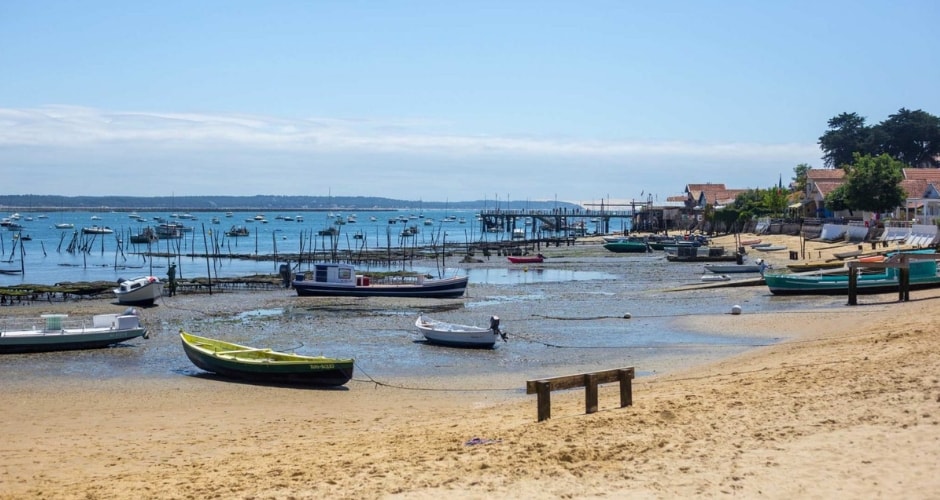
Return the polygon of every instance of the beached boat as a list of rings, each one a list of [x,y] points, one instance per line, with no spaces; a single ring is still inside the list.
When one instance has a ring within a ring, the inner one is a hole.
[[[468,281],[468,277],[462,276],[438,279],[426,279],[420,275],[413,281],[402,281],[391,283],[375,283],[369,276],[357,275],[353,265],[341,263],[324,263],[315,265],[309,279],[298,275],[292,284],[299,296],[403,297],[426,298],[459,298],[464,294]]]
[[[666,259],[671,262],[712,262],[743,261],[743,257],[737,254],[731,254],[727,253],[724,247],[717,247],[701,246],[697,247],[686,245],[681,245],[673,247],[665,247]]]
[[[344,385],[352,378],[354,369],[354,360],[350,358],[333,358],[321,356],[310,356],[279,352],[266,348],[255,348],[194,335],[180,329],[180,337],[184,351],[193,364],[203,370],[220,375],[252,382],[330,387]]]
[[[617,253],[644,253],[649,251],[649,247],[646,241],[623,240],[603,244],[603,247],[609,251]]]
[[[763,252],[771,252],[775,251],[786,250],[788,247],[784,245],[768,245],[764,246],[758,245],[756,246],[752,246],[752,249]]]
[[[776,295],[848,295],[849,274],[843,270],[834,270],[829,272],[823,271],[804,273],[776,274],[765,273],[764,280],[771,292]],[[890,293],[898,290],[900,282],[898,268],[887,268],[880,272],[862,273],[857,274],[856,289],[858,294]],[[933,260],[924,261],[918,260],[909,262],[909,285],[911,290],[934,288],[940,287],[940,277],[937,273],[937,262]],[[933,253],[933,249],[927,252]]]
[[[760,264],[707,264],[703,267],[708,271],[717,274],[746,273],[758,273],[762,270]]]
[[[841,261],[812,261],[810,262],[789,264],[785,267],[793,272],[805,272],[838,269],[845,269],[845,262]]]
[[[707,274],[701,276],[701,281],[706,282],[715,282],[728,281],[731,279],[730,276],[718,274]]]
[[[119,303],[133,305],[152,305],[156,299],[162,296],[163,292],[163,284],[156,276],[144,276],[126,280],[119,280],[119,287],[113,290]]]
[[[544,256],[540,253],[533,256],[508,256],[507,259],[512,263],[518,264],[541,263],[544,261]]]
[[[429,343],[453,347],[492,348],[499,337],[506,341],[506,335],[499,329],[499,318],[495,316],[490,317],[490,324],[489,328],[449,323],[432,319],[424,316],[419,316],[415,323],[416,328],[422,333]]]
[[[86,320],[68,320],[68,314],[46,314],[41,316],[42,327],[32,324],[28,327],[4,326],[0,331],[0,353],[16,353],[101,348],[120,343],[138,337],[147,338],[147,331],[140,323],[136,309],[128,309],[122,314],[102,314],[93,316],[90,323]]]

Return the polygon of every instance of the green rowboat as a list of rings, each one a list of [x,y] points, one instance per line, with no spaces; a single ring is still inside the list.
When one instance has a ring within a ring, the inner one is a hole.
[[[264,348],[254,348],[198,336],[179,330],[184,351],[189,359],[199,368],[219,375],[253,382],[315,386],[342,386],[353,377],[354,360],[331,358],[320,356],[308,356],[279,352]]]

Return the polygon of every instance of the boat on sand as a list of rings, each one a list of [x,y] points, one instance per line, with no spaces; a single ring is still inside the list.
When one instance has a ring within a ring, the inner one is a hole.
[[[544,256],[540,253],[533,256],[508,256],[507,258],[509,262],[518,264],[535,263],[542,263],[544,260]]]
[[[776,295],[848,295],[849,275],[843,270],[839,269],[828,272],[822,271],[803,273],[773,274],[765,273],[764,280],[771,292]],[[857,274],[856,288],[857,294],[871,294],[896,292],[900,286],[899,269],[889,267],[878,272]],[[937,272],[937,260],[911,260],[909,264],[909,286],[911,290],[935,288],[940,288],[940,277]],[[934,253],[933,249],[911,253]]]
[[[309,279],[300,275],[291,283],[299,296],[384,297],[435,298],[459,298],[464,294],[468,281],[468,276],[459,276],[437,279],[427,279],[421,274],[412,281],[377,283],[368,276],[357,274],[354,266],[342,263],[324,263],[315,265]]]
[[[422,333],[429,343],[446,346],[457,347],[492,348],[499,337],[506,341],[506,335],[499,329],[499,318],[495,316],[490,317],[490,324],[488,328],[443,322],[426,317],[422,315],[417,318],[415,324],[418,331]]]
[[[142,276],[126,280],[120,279],[118,288],[113,290],[117,299],[120,304],[135,305],[152,305],[156,299],[161,297],[163,293],[163,284],[156,276]]]
[[[41,314],[41,327],[32,322],[29,327],[3,326],[0,330],[0,353],[17,353],[102,348],[140,337],[147,338],[147,330],[141,325],[136,309],[130,308],[120,314],[101,314],[93,316],[90,321],[81,319],[69,320],[67,314]]]
[[[308,356],[274,351],[266,348],[255,348],[194,335],[180,329],[180,337],[184,351],[194,365],[206,371],[224,376],[252,382],[316,386],[342,386],[353,377],[354,360],[347,358],[332,358],[321,356]]]

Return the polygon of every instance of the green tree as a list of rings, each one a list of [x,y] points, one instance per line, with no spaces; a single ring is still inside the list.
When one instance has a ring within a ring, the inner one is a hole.
[[[906,165],[886,154],[875,157],[856,154],[854,163],[847,169],[846,180],[843,186],[845,203],[849,209],[864,210],[879,213],[891,211],[902,205],[905,199],[905,194],[900,184],[903,178],[902,170]]]
[[[940,118],[920,110],[912,111],[902,108],[896,113],[891,115],[876,127],[883,134],[880,138],[883,142],[881,150],[885,153],[907,165],[918,168],[940,166],[938,159],[940,152]]]
[[[843,113],[828,120],[828,129],[819,139],[818,143],[823,153],[823,160],[828,168],[841,168],[845,165],[852,163],[854,152],[869,152],[871,128],[865,125],[865,118],[860,116],[856,113]]]
[[[834,212],[845,210],[849,210],[851,215],[852,211],[846,200],[846,184],[841,185],[826,195],[824,202],[827,209]]]
[[[806,188],[807,178],[808,171],[812,168],[809,164],[801,163],[794,168],[794,174],[795,174],[793,179],[795,191],[800,193],[805,192]]]

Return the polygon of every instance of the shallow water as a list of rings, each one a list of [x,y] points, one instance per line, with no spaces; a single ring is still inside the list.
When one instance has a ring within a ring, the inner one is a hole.
[[[691,316],[707,321],[710,316],[729,313],[733,305],[740,305],[747,313],[836,307],[844,305],[845,297],[773,297],[765,287],[720,288],[677,292],[671,288],[697,282],[702,270],[698,264],[667,263],[663,258],[652,255],[553,263],[559,268],[528,269],[504,268],[468,269],[471,279],[465,299],[445,300],[355,298],[343,299],[297,297],[292,290],[167,298],[141,313],[152,336],[109,349],[2,356],[0,377],[81,378],[144,377],[161,378],[200,374],[183,353],[177,333],[180,329],[241,344],[309,354],[356,358],[357,379],[408,380],[411,386],[451,387],[457,377],[462,388],[522,388],[525,379],[634,365],[641,376],[735,354],[780,340],[771,332],[754,332],[752,337],[706,334],[677,326],[674,319]],[[418,314],[456,323],[486,325],[490,316],[497,315],[509,339],[490,350],[455,349],[426,344],[413,325]],[[228,301],[231,314],[204,314],[202,301]]]

